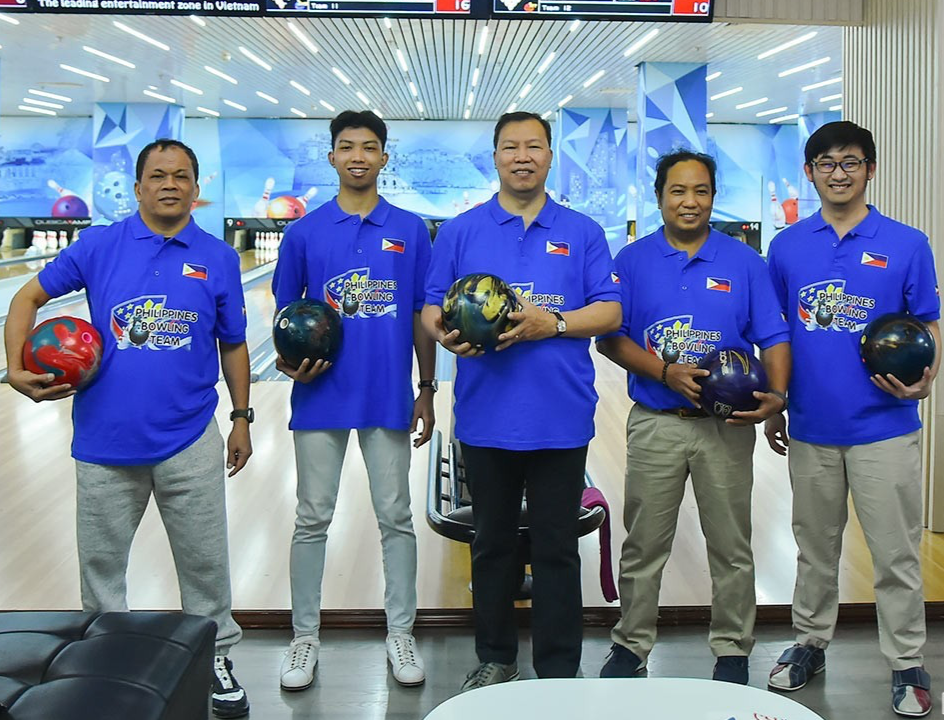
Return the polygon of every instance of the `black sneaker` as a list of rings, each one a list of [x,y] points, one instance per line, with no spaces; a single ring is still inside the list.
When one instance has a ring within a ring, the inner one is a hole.
[[[214,662],[214,677],[212,695],[212,711],[215,716],[223,718],[238,718],[249,714],[249,702],[244,690],[239,684],[232,671],[233,664],[226,656],[216,655]]]
[[[719,656],[714,667],[712,679],[718,681],[728,682],[743,685],[747,685],[749,680],[749,661],[747,657],[743,656]]]
[[[632,677],[645,669],[645,663],[634,653],[628,649],[617,643],[613,643],[611,647],[611,651],[605,664],[601,670],[600,678],[625,677]]]

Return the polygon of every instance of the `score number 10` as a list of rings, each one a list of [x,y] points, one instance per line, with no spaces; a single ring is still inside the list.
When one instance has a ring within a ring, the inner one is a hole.
[[[673,4],[672,11],[674,15],[701,15],[708,16],[711,4],[708,0],[673,0]]]

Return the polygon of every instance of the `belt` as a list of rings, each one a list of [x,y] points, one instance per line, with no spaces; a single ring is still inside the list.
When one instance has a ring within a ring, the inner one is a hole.
[[[672,415],[684,419],[700,419],[710,417],[704,409],[692,407],[679,407],[677,408],[664,409],[657,411],[662,413]]]

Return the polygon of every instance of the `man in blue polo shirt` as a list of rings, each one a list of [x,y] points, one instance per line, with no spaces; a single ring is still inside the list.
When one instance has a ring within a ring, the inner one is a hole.
[[[787,331],[762,258],[745,244],[709,228],[715,190],[715,162],[710,156],[679,150],[658,159],[655,190],[664,225],[654,233],[622,249],[616,259],[624,319],[619,333],[597,340],[599,351],[628,372],[629,395],[635,402],[628,417],[624,520],[628,534],[622,549],[620,576],[621,619],[612,632],[612,651],[600,674],[604,677],[630,677],[643,669],[655,641],[662,571],[669,557],[687,477],[691,476],[708,553],[712,587],[712,612],[708,643],[716,659],[712,678],[742,684],[748,683],[748,659],[754,643],[755,598],[751,527],[752,458],[757,424],[784,407],[790,360]],[[695,365],[714,349],[736,348],[752,356],[756,344],[771,383],[769,392],[754,393],[761,405],[755,412],[736,412],[726,421],[709,416],[701,407],[699,378],[709,374]]]
[[[500,190],[490,201],[444,224],[438,232],[427,282],[423,325],[445,348],[459,355],[455,394],[456,436],[460,441],[474,508],[472,571],[476,651],[481,664],[467,676],[463,691],[517,678],[517,629],[513,601],[517,586],[517,533],[523,490],[527,488],[533,583],[532,625],[534,667],[539,677],[575,677],[581,657],[582,611],[577,524],[588,444],[594,432],[593,416],[597,398],[588,338],[617,328],[619,320],[619,292],[612,278],[612,263],[602,229],[589,218],[556,204],[544,191],[552,158],[550,125],[536,114],[519,112],[502,115],[494,131],[494,160],[500,179]],[[501,336],[497,351],[484,353],[458,338],[458,330],[444,333],[441,306],[448,288],[458,278],[475,271],[496,274],[518,291],[522,309],[509,315],[516,325]]]
[[[880,647],[892,670],[893,710],[903,716],[923,716],[931,711],[930,680],[922,665],[926,631],[919,549],[923,526],[919,399],[927,397],[940,362],[939,302],[934,262],[927,236],[887,217],[865,202],[866,189],[876,170],[876,150],[871,132],[847,121],[825,124],[810,136],[805,148],[805,173],[822,201],[821,210],[777,235],[769,253],[770,272],[791,333],[797,369],[790,382],[789,439],[782,414],[767,422],[767,441],[782,455],[789,443],[789,466],[793,495],[793,530],[799,550],[792,614],[797,644],[784,652],[768,678],[770,688],[796,691],[825,668],[825,650],[834,635],[838,608],[838,566],[850,492],[873,560]],[[895,376],[869,376],[859,357],[860,337],[869,321],[890,312],[907,312],[927,323],[938,347],[933,364],[914,385],[904,386]]]
[[[303,690],[312,684],[319,652],[320,604],[327,534],[337,499],[342,466],[351,429],[356,429],[367,469],[372,502],[380,530],[386,588],[387,654],[393,677],[404,686],[423,684],[426,673],[412,633],[416,610],[417,551],[410,506],[409,471],[411,451],[409,433],[423,427],[413,444],[417,448],[429,440],[434,424],[433,409],[435,346],[423,331],[418,318],[423,299],[423,282],[430,258],[430,236],[421,218],[391,205],[377,193],[377,177],[387,162],[385,123],[372,112],[343,112],[330,122],[332,149],[327,158],[339,175],[339,195],[286,229],[272,286],[279,309],[302,297],[323,300],[342,315],[344,335],[340,353],[333,365],[320,360],[292,368],[279,358],[276,366],[294,380],[290,429],[294,431],[298,503],[290,560],[294,636],[281,667],[280,683],[285,690]],[[414,348],[420,373],[418,398],[412,392],[412,363]]]
[[[249,361],[245,338],[246,320],[238,254],[229,246],[200,229],[191,218],[191,207],[199,195],[197,159],[190,148],[175,140],[159,140],[146,146],[137,158],[135,192],[140,206],[136,215],[110,226],[86,228],[80,242],[66,249],[18,292],[10,306],[5,332],[10,385],[36,402],[74,396],[72,453],[77,467],[77,534],[83,608],[87,611],[126,611],[126,572],[133,537],[152,493],[159,508],[175,560],[184,611],[213,618],[218,626],[212,711],[220,717],[241,717],[250,711],[247,697],[233,675],[228,650],[242,635],[232,616],[225,500],[223,439],[213,415],[219,399],[215,387],[221,366],[234,408],[225,457],[230,477],[243,468],[250,455]],[[101,368],[93,383],[78,392],[69,386],[49,386],[53,375],[35,375],[22,368],[22,346],[40,308],[52,298],[85,289],[92,321],[104,340]]]

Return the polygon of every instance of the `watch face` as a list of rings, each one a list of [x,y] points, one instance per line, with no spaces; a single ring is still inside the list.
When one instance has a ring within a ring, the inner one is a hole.
[[[557,325],[557,331],[558,333],[562,333],[566,331],[566,322],[563,320],[558,320]]]

